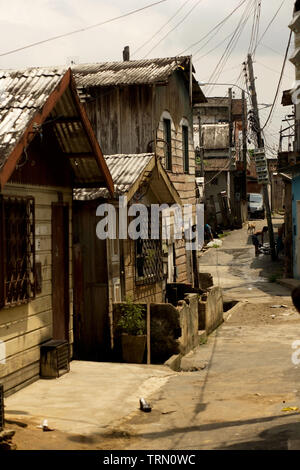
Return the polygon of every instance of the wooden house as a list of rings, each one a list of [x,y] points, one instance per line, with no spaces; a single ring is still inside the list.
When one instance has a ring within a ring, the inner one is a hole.
[[[40,370],[40,345],[52,339],[67,340],[71,346],[73,342],[73,288],[72,247],[72,211],[73,189],[83,187],[105,187],[113,194],[113,182],[85,111],[79,101],[71,70],[34,68],[20,71],[0,71],[0,307],[0,379],[7,395],[38,379]]]
[[[181,199],[183,204],[192,204],[195,208],[196,200],[195,157],[193,134],[193,106],[206,100],[194,76],[194,70],[191,56],[142,60],[130,60],[125,54],[124,61],[77,65],[73,69],[78,89],[98,140],[105,155],[122,154],[143,154],[152,152],[159,157]],[[193,253],[186,251],[184,240],[177,240],[169,256],[173,267],[169,282],[193,282]]]
[[[126,218],[126,224],[128,228],[131,220],[127,212],[133,204],[142,204],[150,210],[152,204],[181,205],[181,200],[162,165],[155,155],[151,154],[115,155],[104,156],[113,179],[115,192],[112,198],[106,189],[75,189],[74,194],[74,231],[73,235],[75,244],[74,257],[75,280],[77,288],[74,298],[74,309],[76,313],[76,319],[74,323],[74,339],[75,357],[82,360],[109,360],[113,336],[113,304],[123,301],[129,298],[140,303],[162,303],[166,301],[166,284],[168,272],[169,240],[163,242],[161,230],[158,239],[154,239],[149,235],[149,239],[134,240],[127,235],[120,239],[120,196],[127,197],[128,208],[122,216]],[[101,219],[97,214],[99,205],[107,203],[115,208],[116,217],[111,228],[116,229],[112,237],[104,240],[96,236],[97,225]],[[149,216],[148,223],[149,232],[151,219]]]

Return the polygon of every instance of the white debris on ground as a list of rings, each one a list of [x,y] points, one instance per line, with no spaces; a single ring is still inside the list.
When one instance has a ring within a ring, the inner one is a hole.
[[[218,239],[214,239],[214,240],[208,243],[207,246],[208,247],[210,248],[215,247],[221,247],[223,244],[222,240]]]

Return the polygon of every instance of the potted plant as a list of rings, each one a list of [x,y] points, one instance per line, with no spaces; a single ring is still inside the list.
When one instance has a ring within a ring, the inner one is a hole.
[[[143,305],[135,304],[131,299],[127,299],[125,303],[121,305],[121,309],[122,315],[117,324],[122,333],[121,340],[123,361],[130,363],[142,363],[144,355],[147,337],[145,333],[146,323],[143,315],[144,311]]]

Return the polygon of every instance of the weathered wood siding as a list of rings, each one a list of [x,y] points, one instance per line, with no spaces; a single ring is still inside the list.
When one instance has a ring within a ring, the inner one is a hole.
[[[154,151],[164,160],[164,143],[158,142],[155,149],[154,142],[155,136],[159,139],[163,139],[163,118],[167,115],[171,117],[172,123],[172,154],[173,165],[172,172],[168,172],[172,182],[179,193],[183,204],[192,204],[195,208],[196,200],[195,163],[195,156],[193,134],[193,110],[190,102],[189,87],[181,72],[177,71],[170,78],[168,84],[152,86],[141,85],[137,86],[96,88],[90,91],[92,98],[85,104],[90,121],[104,154],[128,154],[143,153],[149,151]],[[178,282],[191,282],[191,253],[186,253],[184,241],[178,241],[176,245],[176,261],[178,276]],[[189,130],[189,174],[184,174],[182,139],[182,125],[186,125]],[[158,294],[150,292],[149,296]]]
[[[5,308],[0,311],[0,339],[5,345],[5,364],[0,364],[0,380],[4,385],[6,394],[12,393],[36,380],[39,376],[40,344],[52,338],[52,285],[51,281],[52,273],[51,232],[51,202],[58,202],[59,194],[63,196],[64,202],[69,202],[69,225],[70,237],[69,262],[70,316],[69,335],[70,343],[73,343],[72,266],[72,190],[58,187],[43,187],[10,183],[5,186],[4,195],[31,196],[35,198],[35,223],[36,245],[36,261],[42,263],[42,291],[33,301],[18,307]]]
[[[125,154],[146,153],[148,150],[148,145],[154,138],[152,116],[152,88],[147,86],[130,86],[119,88],[99,88],[93,91],[94,99],[86,103],[87,112],[95,133],[102,149],[103,153],[107,155],[118,154]]]

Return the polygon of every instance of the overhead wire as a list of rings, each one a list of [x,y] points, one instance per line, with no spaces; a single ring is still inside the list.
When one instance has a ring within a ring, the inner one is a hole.
[[[185,49],[178,54],[177,55],[177,56],[181,56],[182,55],[194,47],[199,44],[204,40],[211,34],[216,31],[221,24],[225,24],[230,17],[244,4],[245,4],[247,0],[242,0],[237,7],[232,10],[229,15],[228,15],[220,22],[207,33],[194,43],[190,45]]]
[[[174,18],[180,13],[191,0],[186,0],[184,4],[181,5],[179,9],[176,10],[176,11],[172,17],[166,22],[148,39],[131,54],[134,56],[142,49],[148,44],[157,36],[161,33],[166,26],[171,23]]]
[[[51,37],[44,40],[39,41],[2,53],[0,53],[0,57],[3,57],[9,55],[40,45],[76,34],[90,30],[104,25],[119,20],[150,8],[165,2],[169,0],[160,0],[140,8],[139,8],[113,18],[104,21],[99,23],[82,28],[66,33]]]
[[[155,49],[178,27],[189,17],[194,10],[203,0],[198,0],[188,12],[172,29],[155,44],[150,50],[143,58],[147,58],[151,53],[154,49]]]
[[[264,32],[260,37],[257,42],[254,52],[255,55],[255,53],[257,48],[260,44],[263,39],[267,33],[271,26],[274,22],[286,0],[283,0],[279,7],[275,13],[271,20],[267,26]]]
[[[235,29],[229,42],[226,47],[224,52],[213,71],[210,77],[209,82],[216,82],[221,74],[226,64],[238,41],[242,33],[249,18],[249,16],[254,5],[254,0],[250,0],[247,5]]]
[[[291,43],[292,35],[292,31],[291,29],[289,36],[288,42],[284,59],[278,84],[272,106],[268,117],[262,129],[263,130],[266,128],[272,116],[278,97],[281,85],[284,72]]]

